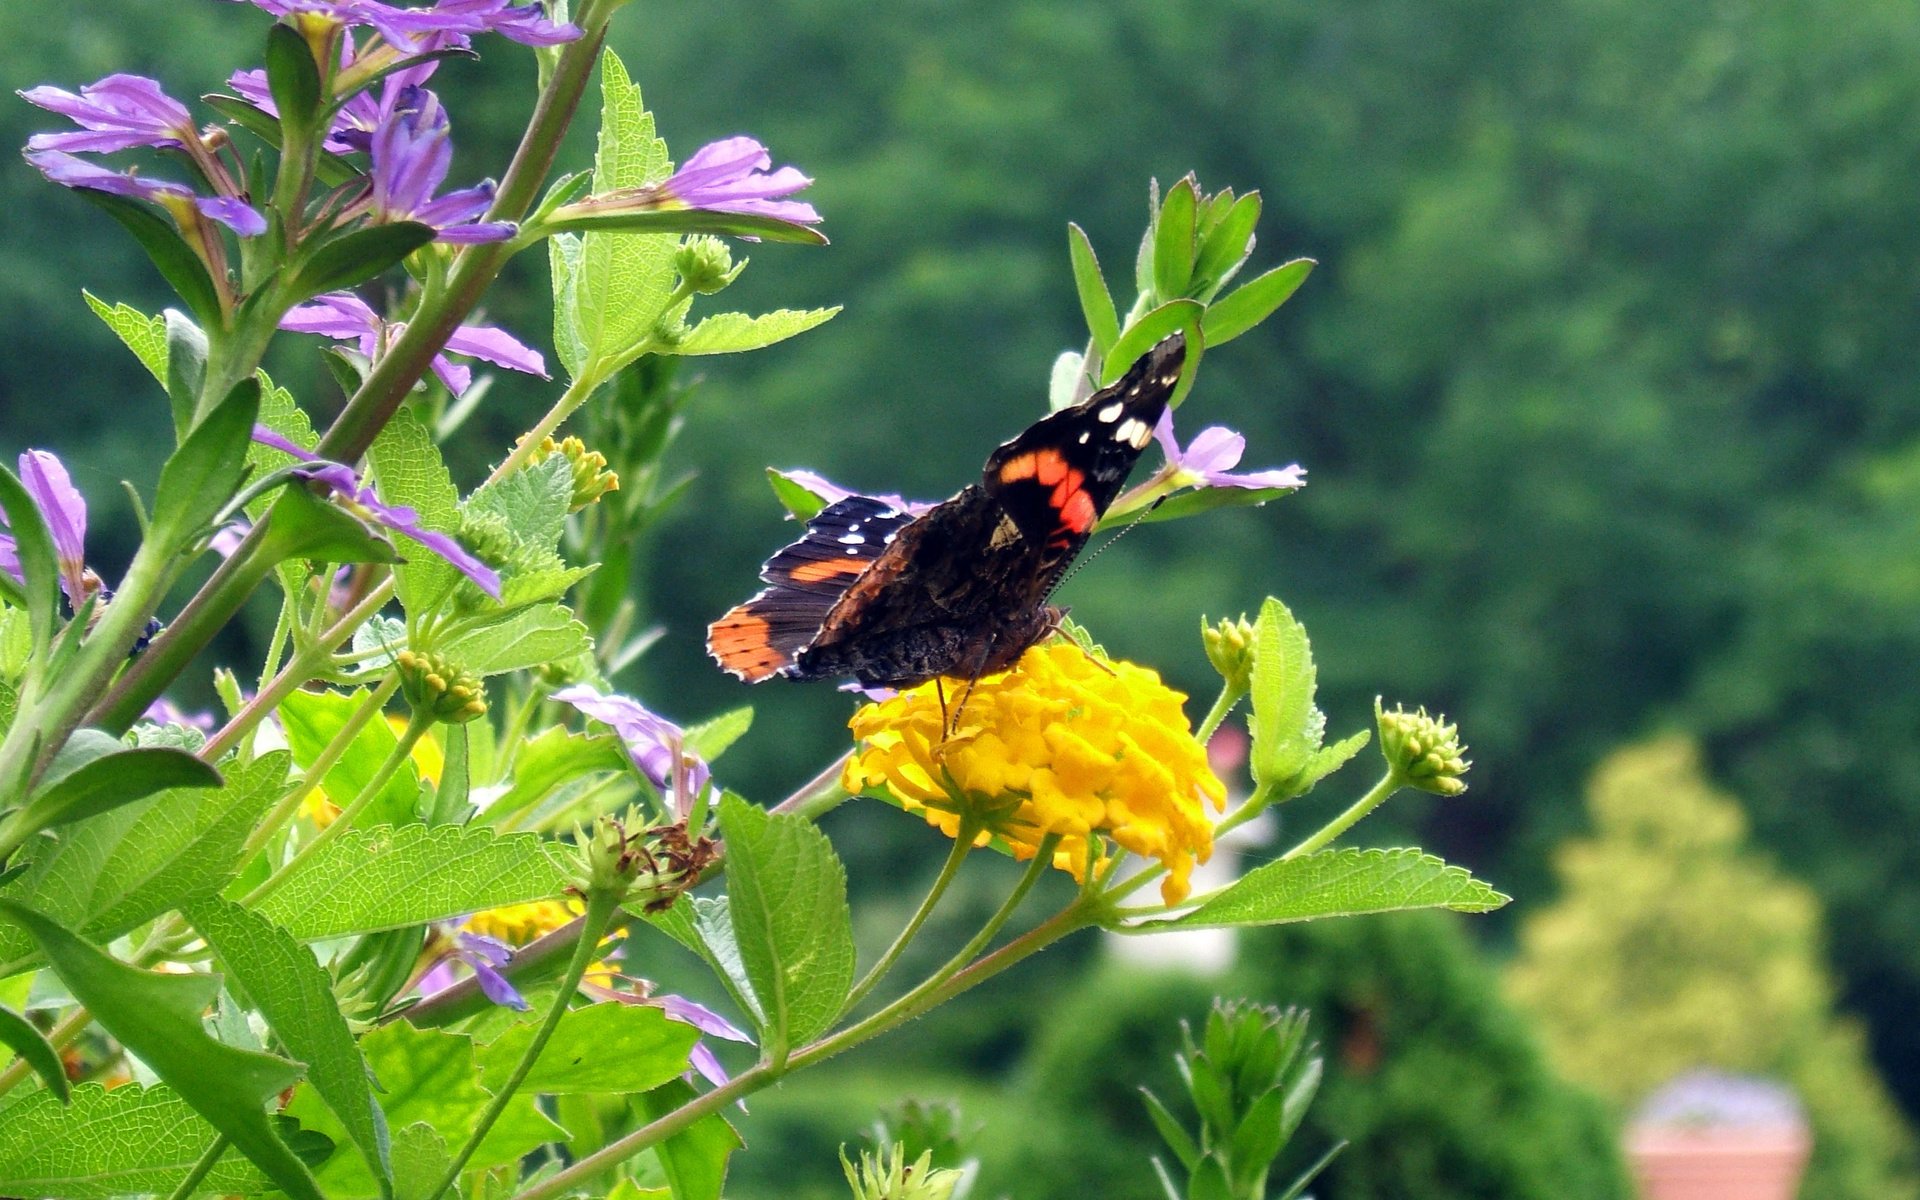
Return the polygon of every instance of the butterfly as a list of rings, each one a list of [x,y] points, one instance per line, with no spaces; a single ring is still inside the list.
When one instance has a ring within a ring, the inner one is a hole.
[[[1177,333],[1150,349],[1119,380],[1080,402],[1042,418],[989,455],[979,482],[919,514],[885,500],[855,494],[829,505],[808,521],[805,534],[764,563],[760,577],[769,586],[709,625],[707,649],[721,667],[744,681],[852,677],[865,687],[906,687],[941,676],[975,678],[1008,668],[1029,647],[1056,629],[1064,612],[1046,601],[1124,484],[1173,394],[1185,356],[1185,341]]]

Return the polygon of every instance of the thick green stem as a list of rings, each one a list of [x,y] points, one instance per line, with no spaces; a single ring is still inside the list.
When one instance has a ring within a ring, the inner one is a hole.
[[[889,947],[851,991],[841,1009],[842,1015],[852,1011],[887,974],[922,927],[956,875],[972,845],[976,829],[971,822],[963,818],[954,838],[952,849],[939,874],[916,910]]]
[[[841,785],[840,781],[846,764],[853,754],[850,750],[773,808],[774,813],[799,815],[810,821],[815,821],[851,797]]]
[[[455,1186],[461,1171],[476,1151],[484,1137],[512,1101],[569,1008],[569,1002],[597,951],[600,941],[619,906],[621,897],[617,892],[596,887],[588,893],[582,932],[571,961],[549,1012],[530,1042],[505,1084],[496,1090],[493,1098],[453,1160],[438,1186],[428,1194],[427,1200],[437,1200]]]
[[[1322,849],[1372,811],[1404,786],[1403,781],[1391,770],[1364,796],[1318,831],[1283,854],[1280,861],[1290,860]]]
[[[1196,740],[1204,745],[1209,741],[1225,718],[1248,692],[1244,687],[1235,687],[1231,682],[1225,683],[1209,711],[1203,719],[1195,734]]]
[[[167,1200],[189,1200],[201,1182],[217,1163],[231,1145],[225,1134],[219,1134],[203,1153],[179,1184],[169,1195]]]

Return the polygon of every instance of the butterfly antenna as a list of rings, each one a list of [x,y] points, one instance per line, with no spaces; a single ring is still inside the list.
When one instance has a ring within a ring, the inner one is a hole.
[[[1164,503],[1167,497],[1163,496],[1153,501],[1103,543],[1089,552],[1079,556],[1047,591],[1048,598],[1082,569],[1144,521],[1147,516]]]

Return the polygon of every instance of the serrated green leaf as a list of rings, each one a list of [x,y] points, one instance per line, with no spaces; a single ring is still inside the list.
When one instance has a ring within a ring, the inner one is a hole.
[[[484,677],[564,660],[589,651],[593,645],[586,629],[564,606],[550,601],[520,609],[501,619],[455,637],[435,648],[473,674]]]
[[[747,975],[765,1018],[763,1042],[776,1047],[797,1045],[827,1030],[836,1018],[851,986],[854,956],[845,886],[845,871],[824,834],[813,823],[793,814],[772,814],[728,793],[719,806],[719,823],[726,841],[729,918]]]
[[[716,314],[699,322],[678,342],[662,348],[662,352],[686,356],[708,355],[751,351],[780,342],[825,323],[841,312],[841,305],[825,309],[795,310],[782,309],[757,316],[735,313]]]
[[[351,831],[320,849],[259,903],[258,912],[303,941],[408,926],[489,908],[556,897],[564,893],[569,881],[537,835],[496,833],[480,828],[408,826]]]
[[[485,806],[479,820],[487,824],[503,824],[531,809],[562,786],[592,774],[626,771],[628,762],[618,738],[604,734],[578,734],[555,725],[521,746],[512,762],[512,780],[504,792]]]
[[[1115,305],[1089,238],[1079,225],[1070,222],[1068,228],[1070,259],[1080,305],[1096,352],[1104,358],[1119,335],[1118,320]]]
[[[207,1034],[200,1014],[219,995],[219,977],[201,974],[159,974],[124,965],[31,908],[0,899],[0,915],[25,929],[73,996],[90,1011],[99,1024],[136,1055],[295,1200],[324,1200],[313,1178],[267,1120],[267,1106],[301,1077],[300,1064],[280,1057],[225,1045]]]
[[[23,1015],[4,1005],[0,1005],[0,1042],[10,1049],[33,1070],[47,1089],[64,1104],[69,1100],[70,1090],[64,1066],[57,1051],[37,1027]]]
[[[73,189],[83,199],[106,211],[132,235],[167,282],[203,325],[218,325],[222,319],[221,303],[213,278],[173,225],[155,214],[143,204],[130,199],[89,188]]]
[[[401,221],[368,226],[335,237],[320,246],[300,266],[292,287],[303,298],[356,287],[397,265],[410,254],[434,241],[438,234],[431,226],[417,222]]]
[[[49,783],[27,803],[22,819],[33,830],[46,829],[91,817],[168,788],[217,788],[223,783],[217,770],[192,755],[174,749],[154,748],[123,748],[95,757]]]
[[[499,516],[509,533],[524,546],[552,552],[563,533],[572,498],[573,486],[571,466],[564,456],[555,453],[542,462],[519,469],[476,490],[467,500],[465,507],[474,514]]]
[[[1322,780],[1342,767],[1367,745],[1372,735],[1370,730],[1362,730],[1334,744],[1317,750],[1298,772],[1283,782],[1276,784],[1275,800],[1292,799],[1307,794]]]
[[[191,903],[185,915],[207,942],[230,978],[239,984],[289,1054],[307,1065],[308,1082],[332,1111],[376,1178],[390,1182],[387,1124],[370,1088],[367,1066],[333,994],[330,977],[307,948],[256,913],[214,896]]]
[[[504,609],[517,608],[562,597],[578,582],[593,574],[598,568],[598,564],[566,568],[555,555],[547,564],[528,569],[516,569],[503,580],[499,604]]]
[[[554,314],[553,333],[556,355],[570,379],[577,379],[589,353],[581,329],[579,273],[583,250],[581,238],[575,235],[557,234],[548,239],[549,266]]]
[[[83,288],[82,297],[89,307],[108,327],[163,386],[166,382],[167,364],[166,320],[162,315],[147,316],[123,302],[110,306]]]
[[[649,1091],[679,1076],[688,1069],[688,1054],[699,1039],[698,1029],[671,1019],[658,1007],[606,1002],[573,1009],[565,1014],[522,1085],[523,1092],[539,1094],[637,1093]],[[481,1083],[496,1092],[509,1080],[540,1023],[530,1019],[516,1024],[478,1051]]]
[[[1192,912],[1176,919],[1148,922],[1141,929],[1251,926],[1283,923],[1322,917],[1426,908],[1444,908],[1461,912],[1488,912],[1505,905],[1510,899],[1462,869],[1413,848],[1327,850],[1260,866]]]
[[[55,1196],[70,1200],[100,1200],[127,1195],[171,1193],[219,1135],[171,1087],[130,1084],[110,1090],[91,1083],[74,1089],[69,1107],[44,1092],[28,1096],[0,1113],[0,1193],[10,1196]],[[195,1194],[258,1194],[270,1186],[268,1178],[236,1151],[227,1153],[200,1184]]]
[[[394,1140],[392,1155],[394,1171],[394,1200],[433,1200],[436,1190],[452,1163],[451,1152],[444,1138],[426,1122],[416,1122],[401,1130]]]
[[[755,998],[732,926],[727,896],[703,897],[686,896],[664,912],[638,913],[657,928],[703,959],[742,1011],[749,1014],[754,1024],[763,1026],[765,1018]]]
[[[717,1113],[702,1118],[657,1146],[660,1161],[675,1200],[720,1200],[725,1178],[728,1155],[745,1144],[727,1121]],[[676,1081],[635,1100],[636,1106],[650,1119],[656,1119],[692,1101],[697,1096],[690,1084]]]
[[[1315,265],[1314,260],[1302,258],[1294,260],[1254,278],[1207,307],[1202,327],[1207,346],[1218,346],[1234,339],[1265,320],[1299,288]]]
[[[375,1077],[383,1085],[382,1102],[392,1128],[404,1131],[417,1124],[425,1124],[448,1146],[463,1145],[491,1097],[477,1080],[473,1042],[467,1035],[419,1029],[399,1020],[374,1030],[361,1040],[361,1048]],[[467,1169],[480,1170],[511,1163],[545,1143],[562,1139],[565,1132],[539,1112],[532,1094],[516,1095],[480,1144]],[[377,1186],[358,1155],[335,1154],[316,1174],[333,1200],[374,1195]],[[317,1100],[310,1087],[301,1087],[286,1109],[306,1127],[337,1138],[343,1135],[333,1114]]]
[[[460,527],[459,496],[441,454],[429,431],[409,409],[401,408],[375,438],[367,453],[379,498],[387,504],[410,506],[418,512],[420,528],[455,535]],[[443,598],[459,577],[456,568],[436,554],[410,541],[406,562],[395,567],[395,590],[410,619],[424,613]]]
[[[1306,631],[1278,599],[1270,597],[1263,602],[1255,627],[1251,698],[1252,703],[1250,769],[1256,784],[1280,783],[1298,774],[1320,747],[1313,703],[1317,676]]]
[[[295,692],[287,696],[277,710],[296,764],[304,770],[310,767],[365,703],[366,691],[348,692]],[[343,807],[357,798],[397,747],[398,737],[389,722],[376,715],[354,736],[321,782],[328,799]],[[416,768],[409,758],[388,776],[358,822],[364,826],[397,825],[416,818],[422,787]]]
[[[229,769],[225,785],[217,790],[194,788],[163,792],[68,827],[57,841],[37,843],[29,870],[0,889],[0,895],[24,903],[90,938],[105,942],[119,936],[164,911],[217,892],[240,867],[238,857],[246,836],[281,793],[291,760],[285,752],[271,752],[242,767]],[[22,930],[0,924],[0,962],[17,965],[33,946]]]
[[[199,419],[162,467],[154,499],[150,536],[176,546],[195,536],[234,496],[246,470],[251,437],[260,407],[261,387],[257,377],[240,381],[219,403]]]

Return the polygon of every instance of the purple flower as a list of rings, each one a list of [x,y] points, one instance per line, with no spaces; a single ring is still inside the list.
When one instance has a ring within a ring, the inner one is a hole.
[[[339,339],[356,341],[359,351],[371,360],[377,358],[386,345],[405,328],[405,323],[385,321],[362,300],[349,292],[329,293],[290,310],[278,326],[289,331],[315,333]],[[446,343],[446,351],[481,359],[507,369],[549,377],[541,355],[497,328],[478,325],[462,325]],[[472,381],[470,368],[450,361],[443,352],[432,360],[431,369],[455,396],[462,395]]]
[[[511,961],[513,950],[506,943],[484,935],[461,932],[456,935],[454,951],[436,964],[421,978],[417,986],[422,996],[430,996],[453,985],[457,980],[453,967],[455,960],[464,963],[472,970],[482,993],[491,1003],[525,1012],[531,1007],[499,969]]]
[[[142,719],[159,725],[177,725],[210,734],[218,723],[212,712],[206,711],[188,713],[168,698],[163,695],[152,702],[142,714]]]
[[[291,470],[294,477],[326,489],[347,508],[361,518],[414,541],[451,564],[490,597],[500,599],[500,575],[444,533],[421,528],[417,511],[410,507],[384,504],[350,467],[322,459],[264,426],[255,426],[252,440],[282,451],[309,465]]]
[[[350,26],[370,26],[391,44],[416,51],[420,39],[435,34],[459,34],[463,39],[458,48],[465,48],[464,35],[494,31],[527,45],[550,45],[577,39],[581,31],[573,25],[556,25],[546,19],[537,4],[513,5],[503,0],[445,0],[430,9],[404,8],[374,0],[250,0],[258,7],[279,17],[294,13],[314,13]]]
[[[821,219],[811,204],[777,199],[809,186],[812,180],[790,165],[769,173],[771,155],[761,143],[750,137],[738,136],[705,145],[657,189],[682,206],[710,211],[757,215],[802,224],[816,223]]]
[[[119,173],[57,150],[30,150],[24,156],[50,180],[68,187],[89,189],[163,204],[179,221],[188,207],[229,227],[241,237],[256,237],[266,232],[267,223],[261,214],[235,197],[199,197],[183,184],[144,178],[130,173]]]
[[[374,220],[383,222],[416,221],[435,227],[441,241],[464,243],[496,241],[512,237],[518,228],[512,222],[473,222],[492,202],[495,187],[491,180],[435,198],[434,193],[445,180],[452,161],[449,120],[435,93],[416,85],[401,90],[371,135],[371,209]]]
[[[708,1008],[678,995],[662,995],[645,999],[641,1003],[660,1008],[669,1018],[694,1027],[704,1034],[732,1041],[751,1044],[751,1037]],[[695,1044],[689,1055],[690,1064],[713,1085],[720,1086],[729,1081],[729,1075],[708,1046],[702,1041]]]
[[[34,134],[26,144],[31,151],[108,152],[143,146],[179,149],[198,139],[190,113],[183,104],[164,94],[156,80],[129,74],[114,74],[81,88],[77,94],[52,86],[40,86],[17,93],[30,103],[69,118],[82,127],[79,132]]]
[[[1162,414],[1154,433],[1168,459],[1161,475],[1175,479],[1178,486],[1213,487],[1234,487],[1248,489],[1296,489],[1305,485],[1305,470],[1296,464],[1285,468],[1233,475],[1230,469],[1238,464],[1245,450],[1245,438],[1238,433],[1221,426],[1204,428],[1183,451],[1179,446],[1173,430],[1171,409]]]
[[[18,459],[19,478],[45,523],[52,541],[62,589],[75,609],[98,588],[97,580],[90,579],[84,561],[84,543],[87,520],[87,505],[57,457],[44,450],[27,450]],[[24,582],[15,539],[10,532],[0,532],[0,568],[17,581]],[[5,525],[5,514],[0,512],[0,525]]]
[[[604,695],[589,686],[580,685],[554,692],[551,699],[571,705],[586,716],[610,726],[625,745],[632,764],[660,791],[675,816],[686,811],[684,802],[699,794],[708,785],[710,774],[707,764],[684,749],[684,733],[679,727],[649,711],[637,701],[621,695]]]

